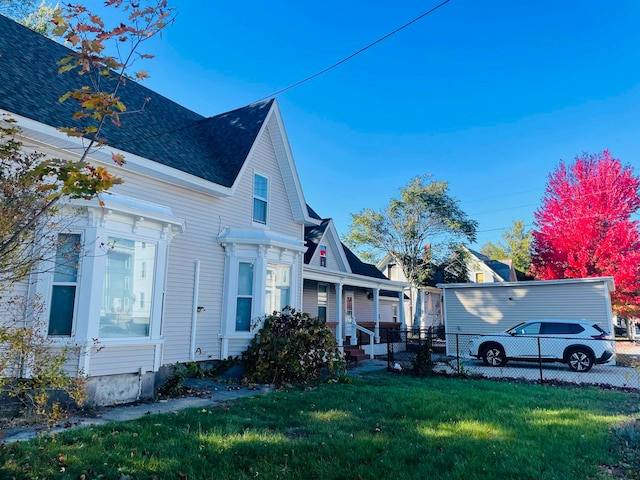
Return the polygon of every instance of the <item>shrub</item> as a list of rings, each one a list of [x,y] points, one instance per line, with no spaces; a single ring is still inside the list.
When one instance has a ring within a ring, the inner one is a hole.
[[[333,334],[322,320],[286,307],[282,312],[277,312],[265,317],[263,325],[242,356],[246,378],[250,381],[278,384],[289,383],[304,383],[319,378],[324,368],[329,375],[335,375],[342,365],[342,356],[337,347]]]
[[[42,304],[36,298],[29,307],[31,323],[25,324],[15,319],[16,315],[28,308],[18,299],[13,299],[2,304],[3,322],[0,326],[0,394],[17,400],[21,406],[21,414],[25,419],[35,415],[35,421],[45,420],[49,423],[54,423],[68,415],[66,405],[82,405],[86,398],[86,383],[83,372],[76,372],[71,376],[65,369],[71,353],[80,354],[72,351],[72,347],[56,345],[52,339],[47,336],[45,325],[37,319],[41,312]]]

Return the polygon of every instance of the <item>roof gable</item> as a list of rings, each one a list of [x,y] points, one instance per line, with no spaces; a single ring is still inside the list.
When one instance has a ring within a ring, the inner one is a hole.
[[[226,187],[233,185],[274,103],[272,99],[209,118],[200,115],[133,81],[128,81],[119,90],[122,102],[127,106],[130,113],[121,116],[122,128],[107,122],[100,134],[108,145]],[[73,101],[59,103],[58,99],[67,91],[81,87],[83,78],[73,73],[58,74],[56,62],[69,53],[67,48],[0,15],[0,109],[55,127],[81,126],[80,122],[71,119],[77,108]]]
[[[334,245],[333,252],[338,258],[340,271],[377,279],[388,280],[386,276],[373,264],[366,263],[361,260],[345,245],[340,240],[334,225],[332,219],[323,219],[320,225],[308,226],[305,229],[305,239],[308,248],[304,259],[306,266],[311,263],[315,255],[319,245]],[[315,213],[311,207],[308,207],[309,211]]]
[[[467,250],[472,257],[472,261],[476,261],[481,268],[485,269],[493,275],[495,280],[501,282],[506,282],[517,281],[517,279],[513,265],[511,260],[493,260],[477,251],[467,248]]]

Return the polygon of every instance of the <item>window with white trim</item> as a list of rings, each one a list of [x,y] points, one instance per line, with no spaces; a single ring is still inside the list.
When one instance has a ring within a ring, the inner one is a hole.
[[[135,339],[136,343],[154,342],[161,338],[161,317],[169,244],[174,235],[184,231],[184,221],[174,216],[169,208],[113,194],[103,201],[78,201],[61,207],[61,214],[74,216],[73,233],[59,232],[55,258],[34,274],[34,295],[45,299],[45,317],[48,321],[47,332],[51,337],[72,336],[79,343],[90,342],[97,338],[113,345],[124,339]],[[88,215],[78,215],[78,209],[84,209]]]
[[[253,221],[258,223],[265,224],[267,223],[268,202],[268,179],[262,175],[254,174],[253,199]]]
[[[327,316],[327,309],[328,299],[327,301],[328,289],[327,284],[318,283],[318,292],[317,296],[318,306],[318,318],[326,322]]]
[[[273,264],[268,264],[266,273],[265,308],[265,314],[269,315],[275,311],[279,312],[287,306],[290,306],[290,266],[286,266]]]
[[[143,242],[117,237],[109,237],[109,249],[107,253],[108,261],[104,272],[103,295],[100,319],[100,338],[127,337],[148,337],[151,320],[151,302],[145,302],[144,298],[152,298],[154,285],[154,273],[151,269],[145,276],[135,275],[135,271],[140,271],[143,264],[155,264],[156,252],[156,245],[147,241],[143,248]],[[137,293],[139,301],[135,302]]]
[[[238,278],[236,304],[236,317],[235,330],[242,332],[249,332],[251,328],[251,324],[253,301],[253,289],[254,267],[253,263],[249,262],[239,262],[238,267]]]
[[[48,335],[53,336],[71,336],[73,326],[78,280],[78,274],[81,236],[77,234],[59,234],[57,238],[57,244],[50,304]]]

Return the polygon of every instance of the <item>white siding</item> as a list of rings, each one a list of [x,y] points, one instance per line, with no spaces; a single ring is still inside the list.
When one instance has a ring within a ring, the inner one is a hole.
[[[340,257],[342,250],[342,246],[327,231],[322,240],[321,244],[327,247],[326,268],[331,271],[346,271],[342,264]],[[308,265],[319,267],[320,265],[320,249],[317,247]]]
[[[303,297],[303,302],[302,311],[309,314],[313,317],[317,317],[318,307],[318,292],[317,288],[318,282],[307,280],[304,282]],[[335,284],[327,284],[327,322],[337,322],[336,311],[336,305]]]
[[[216,236],[225,227],[249,229],[254,227],[252,220],[253,192],[253,173],[260,173],[269,179],[269,215],[267,228],[289,236],[302,238],[302,227],[294,220],[283,180],[269,135],[265,134],[259,140],[250,159],[245,164],[233,196],[226,198],[216,198],[142,176],[123,173],[124,184],[114,188],[114,192],[167,206],[178,217],[186,220],[187,227],[185,232],[176,236],[170,244],[162,332],[165,342],[161,364],[189,361],[192,330],[193,289],[195,284],[195,261],[200,259],[200,270],[198,304],[206,309],[197,315],[196,340],[196,360],[219,359],[222,309],[222,297],[224,285],[224,250],[216,241]],[[300,269],[297,280],[300,285],[302,273]],[[134,355],[131,359],[132,364],[138,361]],[[238,354],[236,346],[230,354]]]
[[[584,319],[598,323],[607,331],[612,332],[609,292],[604,280],[583,282],[579,281],[572,283],[523,282],[522,287],[515,284],[501,286],[483,285],[465,286],[458,288],[445,286],[444,292],[445,312],[445,327],[450,340],[448,344],[449,353],[455,350],[453,334],[461,334],[461,342],[470,334],[486,334],[500,332],[526,321],[537,318],[558,319]]]
[[[93,351],[91,357],[90,376],[96,376],[129,373],[133,373],[153,371],[155,346],[151,345],[123,346],[109,346],[103,346]]]

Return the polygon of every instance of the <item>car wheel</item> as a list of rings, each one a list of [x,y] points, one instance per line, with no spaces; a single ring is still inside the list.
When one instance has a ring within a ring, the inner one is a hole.
[[[486,365],[497,367],[505,364],[506,360],[504,351],[501,346],[497,345],[487,346],[483,351],[482,357],[485,364]]]
[[[594,359],[592,354],[587,350],[583,348],[577,348],[569,352],[568,357],[568,365],[571,370],[577,372],[585,372],[589,371],[592,367],[594,363]]]

